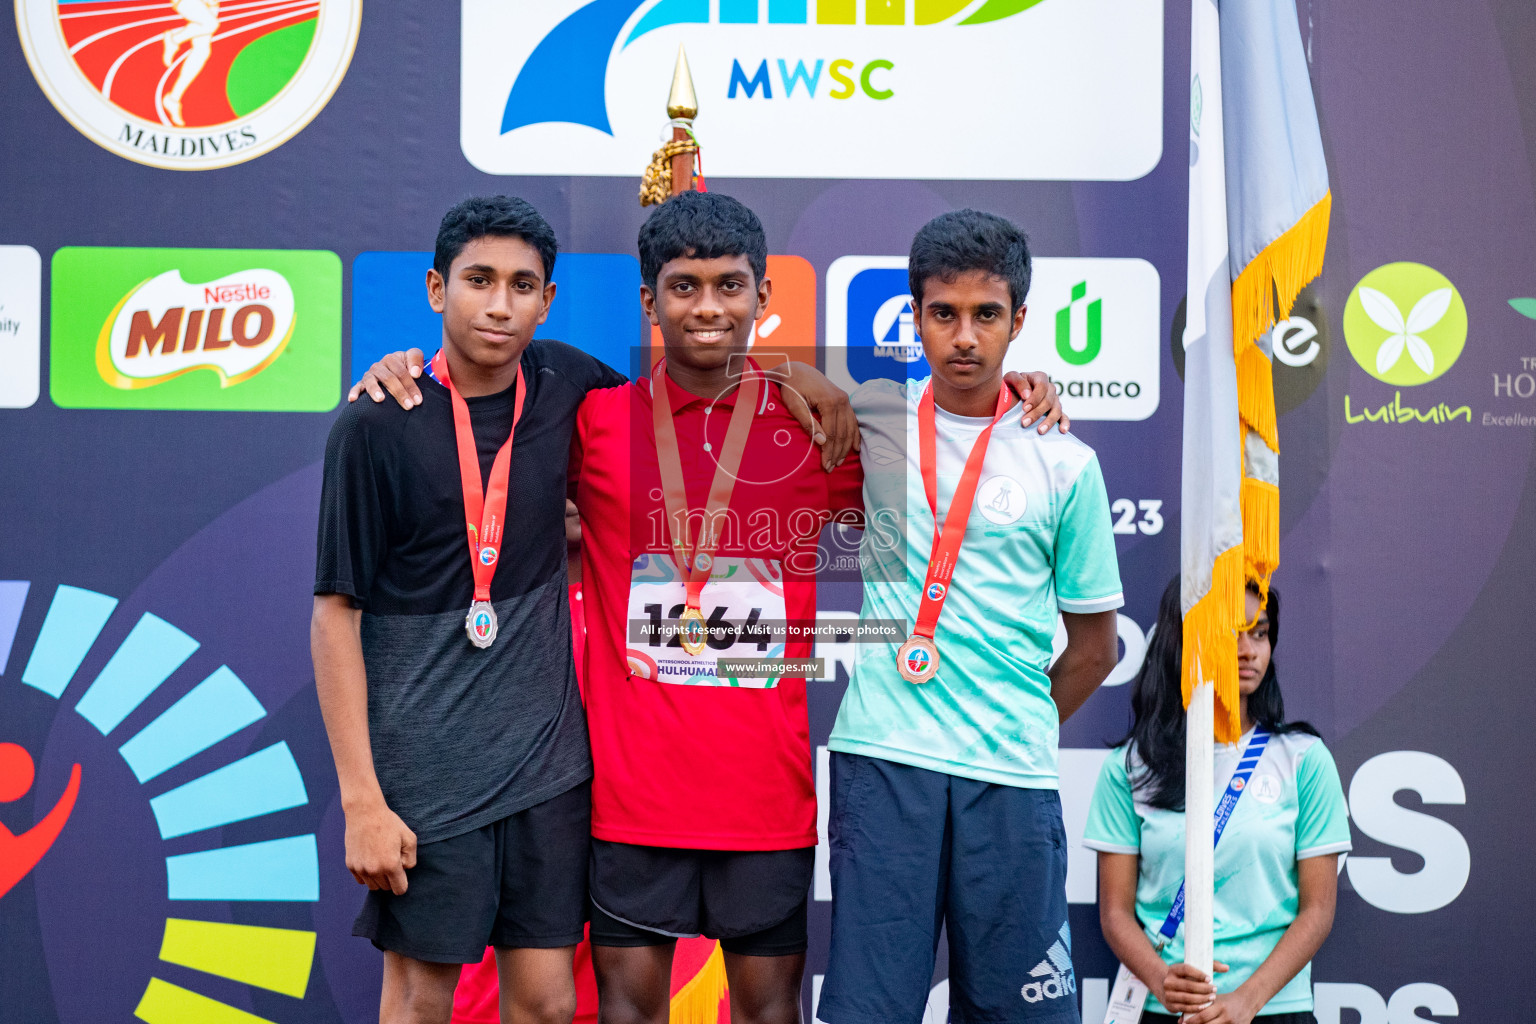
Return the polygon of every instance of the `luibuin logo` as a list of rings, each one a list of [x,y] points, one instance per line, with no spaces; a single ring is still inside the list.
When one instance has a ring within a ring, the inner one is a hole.
[[[71,247],[59,250],[53,259],[50,393],[58,406],[81,408],[230,409],[277,411],[326,411],[338,399],[340,340],[340,264],[333,253],[255,250],[100,249]]]
[[[53,105],[88,138],[120,156],[154,166],[190,170],[223,167],[256,157],[282,144],[304,127],[330,99],[350,63],[361,18],[361,0],[246,0],[237,4],[215,0],[16,0],[18,32],[33,74]]]
[[[1099,354],[1102,344],[1102,300],[1098,298],[1086,302],[1086,282],[1079,282],[1072,287],[1070,303],[1055,313],[1055,342],[1058,355],[1070,365],[1084,365],[1094,360]],[[1074,321],[1080,314],[1085,324],[1080,334],[1074,330]],[[1084,339],[1080,346],[1075,339],[1080,336]]]
[[[1344,334],[1352,356],[1368,374],[1388,384],[1401,387],[1421,385],[1441,376],[1458,360],[1469,332],[1465,305],[1451,282],[1435,269],[1419,263],[1400,262],[1383,266],[1367,274],[1350,294],[1343,315]]]

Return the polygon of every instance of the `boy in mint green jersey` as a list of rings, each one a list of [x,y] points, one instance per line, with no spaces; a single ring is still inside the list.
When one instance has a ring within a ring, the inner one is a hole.
[[[864,582],[864,618],[911,623],[908,642],[863,644],[831,737],[832,799],[829,826],[833,911],[831,955],[817,1015],[830,1024],[915,1024],[923,1017],[940,926],[949,935],[951,1018],[957,1024],[1079,1021],[1065,890],[1066,843],[1057,788],[1057,728],[1100,684],[1116,662],[1116,612],[1123,602],[1105,486],[1093,451],[1072,436],[1024,431],[1008,416],[1000,382],[1004,355],[1023,325],[1030,270],[1027,242],[1019,228],[998,217],[967,210],[936,217],[914,239],[909,266],[915,325],[933,373],[929,380],[869,382],[851,396],[864,443],[866,530],[860,553]],[[1066,623],[1068,648],[1050,665],[1058,613]]]

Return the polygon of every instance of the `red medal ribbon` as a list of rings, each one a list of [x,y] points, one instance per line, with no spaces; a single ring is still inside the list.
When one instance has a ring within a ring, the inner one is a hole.
[[[741,379],[736,394],[735,403],[709,492],[697,542],[692,536],[692,519],[683,477],[678,442],[664,374],[665,359],[660,360],[652,373],[652,397],[656,447],[674,562],[686,583],[686,608],[699,612],[702,590],[709,577],[720,538],[720,522],[729,504],[762,385],[755,362]]]
[[[474,583],[474,601],[490,602],[490,585],[498,564],[506,511],[511,455],[516,427],[523,411],[526,390],[521,384],[520,363],[512,386],[516,392],[512,429],[495,456],[486,486],[482,491],[481,470],[467,402],[452,384],[445,352],[440,349],[431,362],[431,374],[449,390],[452,404],[467,533]]]
[[[955,569],[992,431],[1010,406],[1012,396],[1006,384],[1001,387],[993,419],[975,441],[968,456],[941,529],[937,513],[936,447],[936,416],[931,381],[919,402],[918,423],[920,465],[927,501],[935,520],[935,535],[913,635],[932,639]]]

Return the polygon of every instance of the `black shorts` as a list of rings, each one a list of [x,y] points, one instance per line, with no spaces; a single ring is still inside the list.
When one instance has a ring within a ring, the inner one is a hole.
[[[387,890],[369,891],[352,933],[370,939],[378,948],[430,963],[477,963],[489,945],[505,948],[556,948],[574,945],[582,940],[588,905],[586,886],[590,838],[590,781],[560,795],[471,832],[418,847],[416,866],[407,872],[408,889],[399,897]]]
[[[703,935],[720,940],[724,951],[739,955],[778,956],[802,953],[807,949],[808,896],[814,868],[814,847],[776,851],[717,851],[641,846],[593,839],[591,857],[592,945],[626,947],[661,945],[686,936]]]

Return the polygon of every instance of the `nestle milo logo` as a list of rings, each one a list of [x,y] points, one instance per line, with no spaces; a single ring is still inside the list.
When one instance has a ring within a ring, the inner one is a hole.
[[[103,380],[117,389],[147,388],[199,369],[215,373],[221,389],[236,385],[262,372],[280,356],[292,337],[295,321],[294,290],[282,275],[261,267],[207,283],[193,284],[184,281],[180,269],[167,270],[130,292],[103,327],[98,340],[96,363]]]
[[[68,247],[54,254],[50,392],[55,404],[69,408],[89,408],[281,411],[325,411],[334,407],[340,396],[340,262],[333,253],[312,251],[95,248]]]

